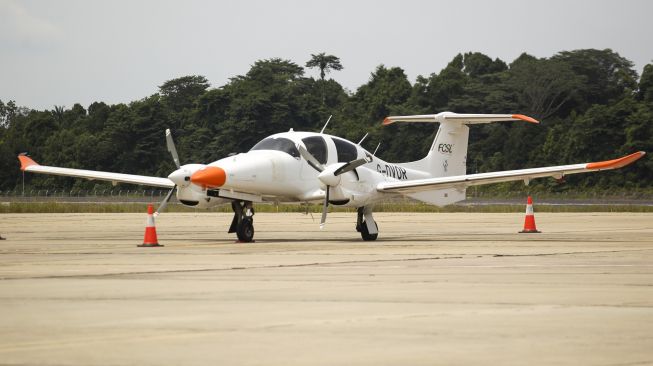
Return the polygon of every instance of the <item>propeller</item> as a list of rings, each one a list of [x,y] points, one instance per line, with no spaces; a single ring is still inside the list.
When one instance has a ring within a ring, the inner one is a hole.
[[[308,164],[318,172],[318,178],[326,186],[322,214],[320,222],[320,229],[322,229],[325,225],[328,209],[329,201],[330,187],[337,186],[340,182],[340,175],[349,172],[366,163],[371,161],[369,157],[353,160],[341,165],[335,164],[325,168],[316,158],[301,145],[297,144],[297,148],[301,156],[306,160]]]
[[[329,188],[331,188],[327,185],[326,187],[325,196],[322,213],[320,221],[320,227],[321,231],[324,228],[328,211],[329,197]]]
[[[367,158],[356,159],[346,163],[334,171],[334,175],[337,176],[353,170],[360,166],[364,165],[366,163],[370,162],[369,158],[365,157]]]
[[[297,148],[300,154],[307,162],[307,163],[317,171],[321,173],[325,169],[323,165],[311,154],[308,152],[304,146],[297,144]]]
[[[171,154],[177,169],[180,169],[180,162],[179,158],[172,136],[170,129],[166,129],[165,133],[166,137],[166,144],[168,150]],[[171,189],[163,200],[159,205],[157,209],[154,213],[154,216],[158,216],[166,207],[174,192],[177,187],[176,183]]]
[[[166,137],[166,143],[168,151],[170,152],[177,168],[178,170],[180,167],[180,162],[178,154],[172,137],[170,129],[166,129],[165,133]]]

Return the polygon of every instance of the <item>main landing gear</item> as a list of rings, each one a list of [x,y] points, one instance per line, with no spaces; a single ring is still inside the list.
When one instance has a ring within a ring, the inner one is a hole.
[[[236,200],[232,202],[232,208],[234,212],[234,216],[228,232],[237,234],[239,242],[253,242],[254,232],[253,221],[254,211],[252,201],[242,201]],[[361,236],[364,241],[373,241],[377,239],[378,235],[378,226],[373,217],[372,212],[372,207],[367,206],[357,208],[357,216],[356,231],[360,232]]]
[[[378,235],[378,226],[374,220],[372,214],[372,207],[367,206],[357,208],[357,218],[356,231],[360,232],[361,236],[364,241],[373,241],[377,239]]]
[[[231,233],[236,233],[240,242],[252,242],[254,235],[253,219],[254,211],[253,206],[251,201],[232,201],[232,208],[234,212],[234,217],[228,232]]]

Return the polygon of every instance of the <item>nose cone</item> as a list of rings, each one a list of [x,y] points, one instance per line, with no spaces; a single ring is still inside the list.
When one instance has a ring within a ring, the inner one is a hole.
[[[222,186],[226,180],[226,175],[225,171],[221,168],[213,166],[208,166],[204,168],[197,171],[191,175],[190,180],[193,183],[205,187],[210,188],[214,188]]]
[[[324,184],[330,186],[335,186],[339,184],[341,180],[341,176],[335,176],[333,170],[334,169],[328,169],[328,168],[318,174],[318,179]]]
[[[184,169],[178,169],[169,175],[168,178],[172,181],[178,186],[183,187],[187,186],[189,184],[190,176],[189,172],[188,172]]]

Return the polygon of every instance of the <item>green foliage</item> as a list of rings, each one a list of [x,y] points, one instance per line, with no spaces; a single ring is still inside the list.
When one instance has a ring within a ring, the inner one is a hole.
[[[557,59],[537,59],[530,57],[521,57],[512,64],[506,85],[510,92],[515,93],[517,104],[525,108],[522,112],[538,119],[544,120],[554,115],[563,108],[568,106],[570,101],[575,97],[581,87],[583,80],[582,76],[576,74],[568,63]]]
[[[165,103],[174,111],[180,111],[186,108],[192,108],[195,99],[204,93],[209,86],[208,80],[203,76],[194,75],[192,76],[186,76],[166,81],[159,88],[159,92]]]
[[[642,75],[640,79],[638,91],[638,95],[639,99],[649,102],[653,102],[653,64],[649,64],[644,67]]]
[[[327,74],[331,70],[342,70],[343,68],[339,58],[335,56],[331,55],[327,55],[323,52],[316,55],[311,53],[311,59],[307,62],[305,66],[309,68],[317,67],[320,71],[320,76],[321,80],[324,80],[326,72]]]
[[[322,53],[312,56],[305,66],[320,69],[320,79],[306,77],[302,67],[290,61],[276,58],[256,61],[246,74],[233,77],[223,86],[211,89],[206,78],[198,75],[185,76],[164,82],[155,94],[127,104],[108,105],[102,102],[94,102],[86,109],[79,104],[40,111],[17,106],[13,101],[0,102],[0,190],[14,189],[23,181],[16,157],[18,153],[27,152],[42,164],[127,173],[166,176],[175,168],[165,147],[164,130],[169,127],[173,132],[182,163],[211,162],[234,152],[243,152],[268,135],[289,130],[319,131],[330,114],[333,118],[326,132],[357,141],[369,132],[364,144],[371,152],[380,141],[379,156],[389,161],[407,161],[421,159],[427,152],[438,126],[430,124],[399,124],[382,127],[380,123],[386,115],[435,113],[448,110],[463,113],[524,113],[542,120],[540,126],[522,123],[498,123],[472,127],[467,161],[469,173],[583,162],[609,159],[636,151],[653,151],[653,64],[646,65],[639,81],[631,62],[611,50],[587,49],[561,52],[549,58],[538,58],[524,53],[509,64],[477,52],[458,54],[438,73],[419,77],[412,84],[401,68],[380,65],[372,72],[368,81],[353,93],[347,91],[336,81],[324,78],[329,71],[343,69],[338,57]],[[574,187],[595,191],[649,191],[653,186],[653,159],[647,157],[631,166],[614,172],[568,177],[570,184],[560,185],[551,180],[534,180],[527,189],[540,192],[565,192]],[[61,177],[27,174],[25,183],[32,188],[61,188],[92,189],[109,184]],[[496,185],[486,189],[498,192],[514,185]]]
[[[633,63],[609,49],[601,50],[589,49],[569,51],[562,52],[551,58],[568,64],[576,75],[582,78],[583,84],[579,91],[578,107],[586,108],[594,104],[609,104],[636,90],[637,84],[637,74],[633,68]]]

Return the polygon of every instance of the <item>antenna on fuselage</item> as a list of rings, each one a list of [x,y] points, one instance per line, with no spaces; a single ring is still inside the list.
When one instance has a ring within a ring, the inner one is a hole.
[[[366,139],[369,134],[370,133],[366,133],[363,137],[358,143],[358,145],[362,145],[360,144]]]
[[[322,134],[327,126],[329,122],[332,117],[332,115],[330,115],[328,119],[322,129],[321,128],[320,134]]]
[[[379,148],[381,144],[381,142],[379,142],[372,155],[376,155],[376,153]]]

